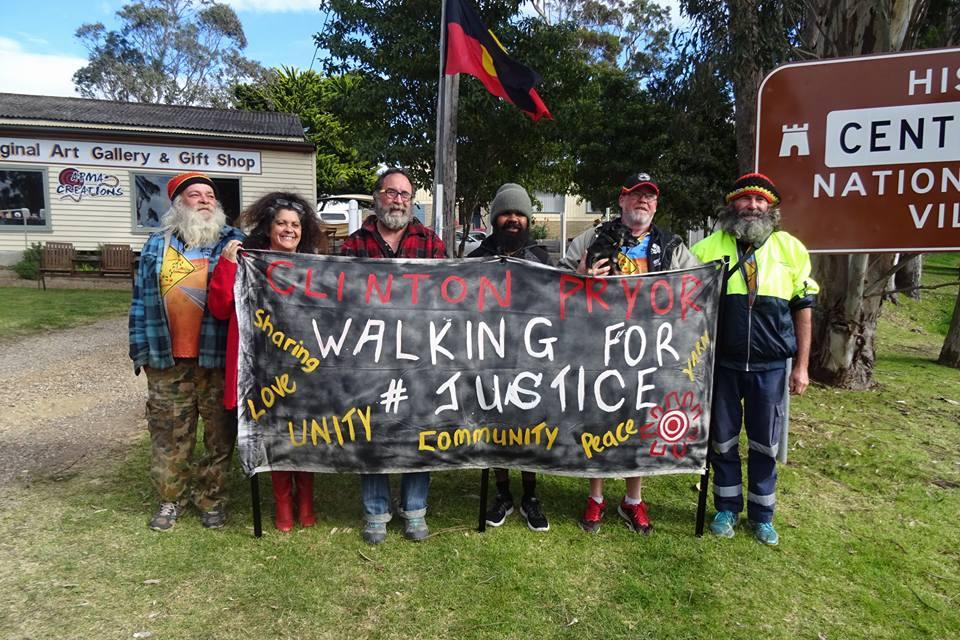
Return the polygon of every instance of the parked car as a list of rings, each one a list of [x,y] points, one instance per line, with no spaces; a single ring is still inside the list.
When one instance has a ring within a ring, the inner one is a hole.
[[[465,257],[479,246],[486,236],[483,232],[476,231],[472,231],[467,234],[466,244],[465,242],[463,256]],[[458,230],[455,235],[456,248],[454,246],[454,252],[458,249],[462,240],[462,231]]]
[[[360,211],[361,221],[373,212],[373,199],[371,195],[359,194],[340,194],[321,197],[317,204],[317,214],[322,224],[336,226],[338,234],[345,235],[347,231],[349,204],[351,200],[356,200]]]

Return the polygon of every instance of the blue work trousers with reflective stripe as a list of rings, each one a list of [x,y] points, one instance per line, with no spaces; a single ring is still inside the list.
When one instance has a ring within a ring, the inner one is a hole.
[[[712,464],[714,471],[714,503],[718,511],[743,512],[741,468],[738,446],[741,425],[745,424],[749,446],[747,470],[748,482],[747,513],[750,520],[756,522],[772,522],[775,504],[776,458],[784,414],[784,396],[786,381],[786,368],[750,372],[718,367],[712,414]]]

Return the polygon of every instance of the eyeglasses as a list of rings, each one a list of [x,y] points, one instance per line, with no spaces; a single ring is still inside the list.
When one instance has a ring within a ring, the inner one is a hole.
[[[301,204],[277,197],[272,203],[271,208],[275,210],[284,209],[290,209],[295,211],[301,216],[305,214],[305,210]]]
[[[656,193],[645,191],[639,192],[636,191],[623,194],[629,197],[633,197],[643,202],[652,202],[657,200],[658,196]]]
[[[413,196],[413,194],[407,191],[401,191],[391,188],[384,189],[380,189],[379,193],[384,196],[389,200],[394,200],[399,197],[404,202],[409,202]]]

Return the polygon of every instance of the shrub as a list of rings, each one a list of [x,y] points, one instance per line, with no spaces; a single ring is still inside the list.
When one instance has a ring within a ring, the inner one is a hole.
[[[542,240],[547,238],[548,234],[548,228],[546,223],[538,223],[534,222],[530,228],[530,238],[533,240]]]
[[[12,268],[22,279],[35,280],[39,279],[39,272],[42,248],[40,243],[33,243],[29,248],[24,250],[22,259]]]

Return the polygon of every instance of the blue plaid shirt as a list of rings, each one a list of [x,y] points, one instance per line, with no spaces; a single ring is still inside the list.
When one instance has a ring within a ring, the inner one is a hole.
[[[134,282],[131,306],[129,314],[129,355],[133,361],[135,373],[139,374],[140,368],[146,366],[159,369],[171,368],[175,363],[172,354],[171,338],[159,286],[160,270],[165,253],[170,241],[170,235],[155,232],[147,239],[141,251],[138,272]],[[206,368],[224,368],[228,323],[214,318],[205,307],[201,325],[198,364]],[[208,282],[225,244],[232,239],[243,240],[245,234],[232,227],[224,226],[209,259],[208,270]]]

